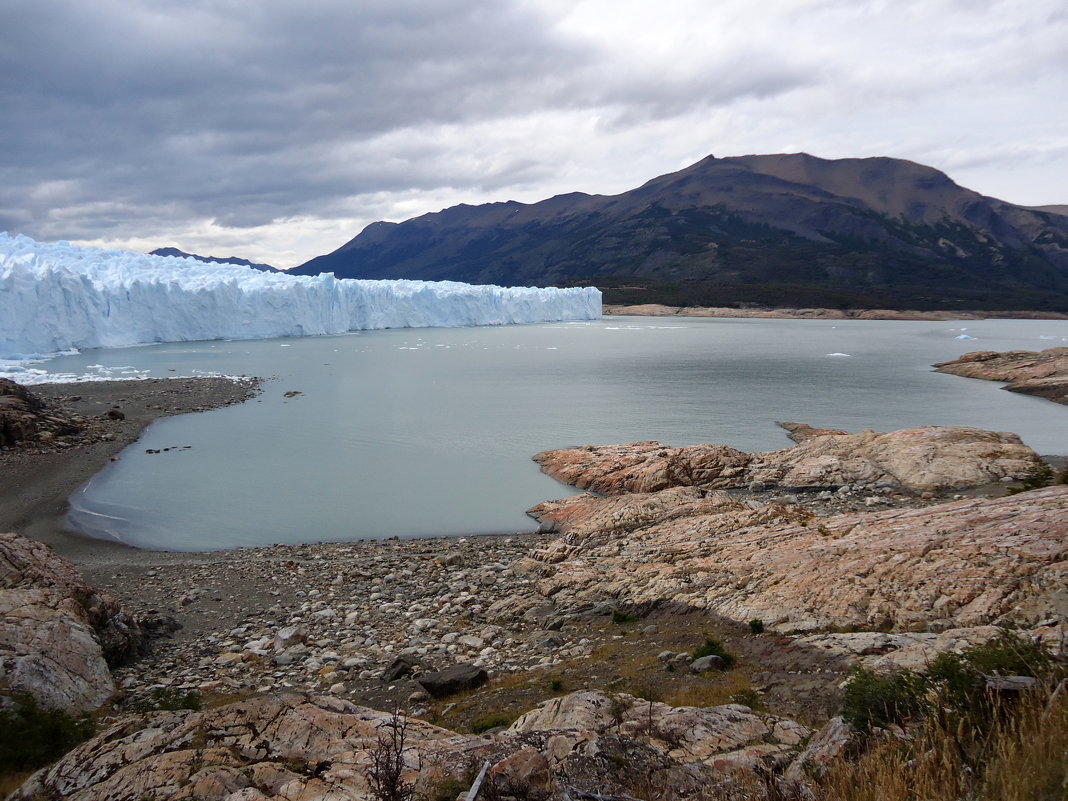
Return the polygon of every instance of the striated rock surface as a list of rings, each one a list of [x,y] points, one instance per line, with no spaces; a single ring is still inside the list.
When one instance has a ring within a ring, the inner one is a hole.
[[[114,597],[87,586],[71,563],[55,554],[48,546],[14,534],[0,535],[0,686],[9,691],[26,691],[35,696],[42,705],[73,711],[87,711],[102,705],[116,692],[109,666],[125,663],[137,652],[142,636],[140,626],[120,608]]]
[[[754,482],[787,488],[835,488],[849,484],[884,484],[916,492],[948,490],[982,485],[1006,478],[1026,478],[1041,468],[1041,459],[1014,434],[954,426],[922,427],[886,433],[867,431],[848,435],[834,430],[805,430],[804,424],[786,424],[802,441],[784,450],[750,454],[722,445],[666,446],[654,441],[545,451],[533,457],[546,473],[564,482],[607,495],[654,492],[671,487],[688,486],[712,489],[740,488]]]
[[[755,508],[718,493],[699,498],[696,490],[607,498],[584,496],[539,505],[530,513],[559,525],[567,534],[516,566],[538,578],[537,589],[561,608],[605,599],[636,604],[669,602],[704,609],[742,622],[757,618],[778,631],[855,627],[861,629],[935,630],[1011,622],[1030,626],[1068,613],[1068,486],[1061,485],[998,499],[969,499],[934,506],[818,518],[803,506],[770,504]],[[819,438],[816,442],[844,440],[837,436]]]
[[[1068,405],[1068,347],[1055,347],[1038,352],[1030,351],[1010,351],[1006,352],[982,351],[968,353],[955,360],[934,365],[937,371],[966,377],[997,381],[1008,382],[1004,389],[1011,391],[1034,395]]]
[[[334,698],[280,693],[254,698],[202,712],[163,712],[124,719],[29,779],[11,798],[61,797],[73,801],[195,798],[201,801],[325,800],[370,797],[367,770],[391,716]],[[651,780],[653,786],[676,786],[692,791],[730,781],[731,775],[759,764],[786,766],[811,731],[791,720],[753,713],[748,707],[733,705],[703,709],[673,707],[589,690],[550,701],[519,719],[509,730],[483,737],[458,734],[412,718],[404,719],[403,780],[426,792],[447,777],[462,778],[470,765],[489,761],[491,782],[533,785],[553,798],[561,798],[570,790],[621,792]]]

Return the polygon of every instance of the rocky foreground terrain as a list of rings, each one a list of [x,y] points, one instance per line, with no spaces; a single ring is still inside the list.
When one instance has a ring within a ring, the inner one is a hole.
[[[22,784],[14,799],[328,799],[380,797],[373,786],[392,747],[400,777],[431,797],[453,798],[488,764],[487,797],[581,798],[584,792],[652,798],[669,786],[682,798],[769,798],[803,784],[806,773],[846,747],[852,735],[835,715],[846,670],[859,662],[881,671],[927,665],[935,654],[985,641],[1007,624],[1062,649],[1068,606],[1068,485],[1052,485],[1044,461],[1009,434],[954,427],[854,433],[785,423],[797,446],[755,455],[720,445],[673,448],[650,442],[546,452],[536,458],[548,473],[591,491],[530,510],[545,525],[537,535],[282,546],[215,553],[80,552],[78,569],[43,545],[13,534],[0,538],[0,687],[29,690],[47,705],[75,711],[98,707],[99,734]],[[710,634],[723,641],[736,664],[695,653]]]

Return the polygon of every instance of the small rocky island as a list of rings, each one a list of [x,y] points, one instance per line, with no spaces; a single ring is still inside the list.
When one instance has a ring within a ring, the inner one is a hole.
[[[543,524],[541,534],[285,546],[199,554],[156,553],[54,541],[58,550],[18,534],[0,536],[0,685],[8,712],[32,696],[41,707],[94,716],[95,734],[54,763],[11,784],[14,799],[210,799],[242,801],[425,797],[451,799],[478,783],[481,798],[663,798],[728,799],[821,798],[821,777],[871,738],[908,736],[898,723],[841,716],[845,680],[890,681],[993,642],[1041,648],[1053,665],[1063,658],[1068,599],[1068,485],[1058,484],[1048,464],[1012,434],[952,426],[855,433],[783,422],[795,446],[753,454],[724,445],[670,446],[649,442],[549,450],[535,457],[544,471],[585,492],[529,510]],[[0,409],[16,419],[0,462],[15,466],[119,435],[138,388],[127,386],[124,404],[109,403],[88,421],[70,408],[93,401],[12,391]]]
[[[981,351],[964,354],[957,360],[936,364],[937,371],[967,377],[1006,382],[1005,390],[1033,395],[1064,404],[1068,404],[1068,347],[1055,347],[1038,352],[1030,351],[1012,351],[1001,353],[993,351]]]

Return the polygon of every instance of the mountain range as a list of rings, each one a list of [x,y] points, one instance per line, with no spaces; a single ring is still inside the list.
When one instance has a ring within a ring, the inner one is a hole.
[[[267,264],[251,262],[245,259],[236,257],[224,257],[204,256],[185,252],[173,247],[165,247],[151,251],[149,255],[172,257],[192,258],[205,263],[228,264],[240,265],[267,272],[276,272],[277,268]]]
[[[826,160],[802,153],[719,158],[711,157],[617,195],[564,194],[531,204],[508,201],[474,206],[463,204],[401,222],[375,222],[334,252],[312,259],[290,272],[308,275],[329,272],[344,278],[406,278],[536,286],[597,285],[608,303],[665,303],[669,305],[861,307],[1068,311],[1068,210],[1067,206],[1022,207],[963,188],[937,169],[887,157]]]

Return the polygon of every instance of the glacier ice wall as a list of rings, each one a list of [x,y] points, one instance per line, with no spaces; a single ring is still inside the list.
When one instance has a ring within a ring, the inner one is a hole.
[[[595,319],[601,317],[601,293],[593,288],[567,289],[517,288],[408,280],[389,281],[337,279],[331,274],[310,277],[265,273],[237,265],[207,264],[195,260],[75,246],[65,242],[39,243],[27,237],[0,233],[0,358],[17,359],[83,348],[110,347],[156,342],[300,336],[382,328],[471,326]]]

